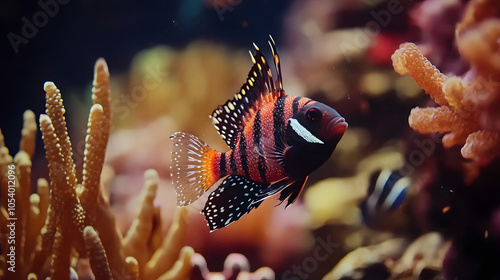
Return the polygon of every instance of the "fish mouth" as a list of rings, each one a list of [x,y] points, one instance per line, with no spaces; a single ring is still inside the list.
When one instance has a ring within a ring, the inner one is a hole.
[[[342,117],[338,117],[329,122],[328,126],[328,130],[332,136],[337,137],[341,137],[345,132],[348,126],[348,125],[344,118]]]

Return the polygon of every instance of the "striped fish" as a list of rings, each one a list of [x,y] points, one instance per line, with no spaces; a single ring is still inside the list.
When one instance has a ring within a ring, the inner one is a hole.
[[[411,179],[402,175],[400,171],[396,170],[383,169],[373,173],[370,180],[366,198],[360,205],[363,221],[366,225],[371,226],[381,219],[382,219],[390,213],[398,208],[404,201],[406,196],[406,192],[411,182]]]
[[[336,111],[326,105],[304,97],[287,96],[283,89],[280,62],[274,41],[271,36],[269,43],[272,50],[276,80],[272,76],[270,67],[263,54],[255,44],[256,54],[250,53],[253,63],[246,82],[232,99],[215,109],[210,117],[214,126],[231,150],[226,152],[216,152],[196,136],[183,132],[176,132],[171,138],[173,143],[171,175],[177,194],[177,206],[185,206],[195,201],[214,184],[220,179],[224,178],[220,186],[209,195],[202,212],[205,216],[211,231],[228,225],[258,206],[266,198],[278,193],[281,202],[287,200],[287,206],[293,203],[302,191],[309,174],[323,164],[330,156],[347,128],[347,123]]]

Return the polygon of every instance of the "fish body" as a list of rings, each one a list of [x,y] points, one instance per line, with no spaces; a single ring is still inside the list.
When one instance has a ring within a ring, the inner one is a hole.
[[[396,170],[383,169],[373,173],[371,176],[366,198],[360,205],[363,221],[366,225],[371,226],[382,219],[386,217],[401,206],[405,199],[407,190],[411,182],[410,178],[402,175],[400,171]]]
[[[331,155],[347,127],[347,123],[335,110],[324,104],[305,97],[287,96],[283,89],[280,62],[272,37],[270,42],[277,79],[273,79],[269,65],[261,51],[255,46],[256,54],[252,56],[253,66],[250,71],[246,82],[231,100],[215,109],[211,116],[213,125],[232,150],[225,152],[217,152],[195,136],[184,132],[177,132],[171,137],[173,143],[171,174],[177,193],[177,205],[184,206],[192,203],[221,178],[225,178],[218,188],[210,194],[202,212],[205,216],[212,231],[232,223],[251,210],[259,206],[263,199],[278,193],[281,201],[287,200],[287,206],[294,202],[301,192],[309,174],[323,164]]]

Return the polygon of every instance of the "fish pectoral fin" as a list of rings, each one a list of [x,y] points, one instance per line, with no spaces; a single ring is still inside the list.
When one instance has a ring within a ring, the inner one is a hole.
[[[261,190],[266,188],[268,184],[257,183],[242,176],[234,175],[230,175],[225,179],[217,189],[210,194],[208,199],[202,212],[203,213],[211,231],[224,227],[241,218],[241,217],[260,205],[259,194]]]
[[[284,129],[280,129],[275,132],[273,145],[266,144],[268,145],[262,145],[262,149],[263,155],[267,160],[273,160],[279,162],[282,167],[286,170],[287,163],[285,159],[286,154],[291,148],[291,146],[287,144],[285,131]]]
[[[286,204],[285,208],[294,203],[302,191],[308,178],[308,176],[303,177],[305,178],[298,179],[296,180],[292,183],[288,185],[285,189],[281,191],[279,200],[282,202],[288,198],[287,204]]]

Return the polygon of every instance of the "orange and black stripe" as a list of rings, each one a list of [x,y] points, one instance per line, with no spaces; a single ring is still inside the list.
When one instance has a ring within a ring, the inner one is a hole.
[[[244,177],[249,178],[249,172],[247,156],[247,149],[245,135],[243,132],[240,137],[239,144],[239,153],[241,164],[244,173]]]
[[[221,153],[220,157],[219,166],[220,173],[220,177],[224,177],[229,174],[227,174],[226,165],[226,153]]]
[[[273,111],[273,126],[274,144],[280,143],[282,140],[283,135],[282,134],[284,126],[285,128],[284,112],[285,97],[277,98]]]
[[[278,153],[283,147],[279,146],[284,140],[284,132],[289,118],[293,117],[306,103],[313,102],[311,99],[303,97],[283,96],[272,102],[265,110],[257,109],[251,117],[246,123],[233,150],[220,154],[220,158],[214,164],[218,165],[218,169],[222,177],[232,174],[237,174],[243,176],[257,182],[265,183],[269,183],[276,179],[277,173],[284,175],[284,169],[277,170],[269,165],[270,164],[264,156],[265,152],[262,146],[263,129],[273,129],[268,135],[272,135],[274,147],[266,147],[266,149],[276,150]]]
[[[292,115],[294,115],[298,112],[299,108],[299,103],[302,98],[303,97],[296,97],[293,99],[292,106]]]
[[[258,170],[259,176],[262,182],[267,182],[266,175],[266,166],[265,159],[263,155],[263,150],[261,140],[262,134],[261,127],[261,123],[260,110],[258,110],[255,117],[253,129],[254,137],[254,144],[256,147],[258,154]]]

